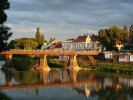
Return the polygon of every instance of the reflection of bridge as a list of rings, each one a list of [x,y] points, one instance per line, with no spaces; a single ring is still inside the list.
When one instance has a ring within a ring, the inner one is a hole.
[[[81,77],[81,74],[78,78],[78,73],[81,71],[77,70],[67,70],[63,71],[59,70],[53,70],[49,71],[47,70],[43,70],[45,71],[36,72],[39,73],[32,77],[37,77],[38,79],[38,81],[34,83],[30,83],[30,80],[29,83],[25,84],[24,82],[22,85],[20,81],[20,84],[14,84],[12,81],[14,75],[16,75],[15,73],[13,76],[13,73],[9,71],[7,72],[6,70],[5,74],[5,78],[6,84],[4,85],[0,85],[0,90],[4,89],[8,89],[23,88],[30,88],[45,87],[54,87],[56,86],[60,87],[69,86],[81,85],[85,85],[87,84],[89,86],[96,85],[97,83],[95,80],[91,80],[90,82],[89,78],[89,74],[87,78]],[[21,75],[17,75],[21,77],[23,76]]]
[[[58,87],[70,89],[79,93],[81,93],[87,96],[92,95],[92,96],[97,95],[102,96],[106,96],[110,97],[113,93],[114,96],[119,95],[124,91],[126,92],[123,92],[128,94],[130,91],[132,96],[133,85],[132,87],[132,77],[131,79],[128,77],[120,77],[112,75],[107,75],[106,77],[101,74],[92,73],[87,71],[87,72],[80,70],[81,71],[73,70],[67,70],[63,71],[59,70],[53,70],[47,71],[49,70],[43,70],[45,71],[36,72],[39,73],[34,76],[33,74],[31,79],[33,79],[33,77],[39,76],[37,82],[35,81],[34,83],[30,83],[31,80],[28,80],[29,83],[25,84],[26,83],[21,83],[23,82],[23,76],[21,72],[20,75],[18,75],[17,74],[17,79],[18,77],[19,76],[22,80],[22,82],[19,79],[17,80],[15,77],[16,73],[8,72],[6,70],[5,75],[6,85],[0,85],[0,92],[1,90],[12,89],[23,89],[28,90],[32,88],[33,89],[35,89],[37,96],[39,92],[40,87],[41,88],[54,87]],[[18,84],[14,84],[11,79],[16,79],[14,80],[20,83]],[[123,81],[126,82],[124,85]],[[131,81],[131,83],[128,82]],[[126,100],[128,99],[123,99]],[[124,94],[123,96],[125,96]]]
[[[97,51],[53,51],[55,50],[49,51],[37,51],[31,50],[33,51],[27,50],[15,50],[11,51],[1,52],[0,54],[5,54],[6,56],[6,62],[8,62],[12,60],[12,55],[19,55],[17,54],[22,55],[40,55],[40,69],[48,70],[50,69],[48,65],[47,64],[47,55],[66,55],[70,56],[69,59],[67,67],[69,69],[79,69],[77,62],[76,56],[79,55],[88,55],[95,56],[99,54],[99,52]]]

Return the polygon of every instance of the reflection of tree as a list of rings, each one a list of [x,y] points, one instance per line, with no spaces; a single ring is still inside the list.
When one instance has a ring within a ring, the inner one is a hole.
[[[47,85],[52,83],[53,87],[55,82],[55,84],[58,83],[61,87],[63,82],[68,82],[76,85],[69,86],[66,88],[70,88],[72,90],[77,92],[78,93],[88,97],[88,96],[95,97],[93,96],[98,96],[98,100],[128,100],[128,97],[132,99],[133,99],[133,87],[129,87],[132,85],[130,84],[125,84],[128,82],[124,83],[124,82],[129,80],[130,80],[129,78],[127,79],[127,77],[121,77],[110,75],[105,75],[101,73],[95,73],[88,71],[80,70],[79,72],[71,71],[51,70],[52,71],[35,72],[31,71],[23,72],[15,72],[17,73],[13,74],[13,78],[17,81],[23,84],[32,84],[36,83],[43,84],[46,82]],[[7,81],[11,79],[12,73],[5,73],[5,78],[6,76]],[[36,96],[37,95],[39,95],[40,89],[39,85],[38,87],[35,87]],[[42,82],[41,83],[41,78],[44,81]],[[77,84],[75,83],[79,83],[81,84]],[[76,82],[75,80],[76,78]],[[110,84],[111,82],[111,86]],[[64,80],[65,78],[65,81]]]
[[[128,97],[133,98],[133,89],[130,87],[129,89],[129,84],[126,84],[127,82],[124,84],[125,79],[129,79],[128,80],[130,79],[126,77],[121,77],[120,75],[114,76],[113,74],[109,75],[106,74],[106,75],[102,73],[96,73],[90,72],[85,71],[85,72],[81,70],[81,72],[80,70],[77,76],[78,78],[77,77],[78,81],[77,79],[78,82],[84,80],[88,81],[88,84],[83,84],[85,85],[80,84],[79,86],[75,85],[77,86],[72,87],[72,90],[77,92],[77,93],[85,95],[85,96],[88,96],[88,94],[93,97],[94,96],[98,96],[98,100],[128,100]],[[87,95],[86,94],[86,88],[87,90]],[[87,86],[87,88],[84,87]],[[98,89],[97,87],[98,84]],[[121,78],[121,82],[120,80]],[[89,92],[88,90],[89,88]]]
[[[98,97],[99,95],[98,100],[128,100],[128,94],[126,89],[122,89],[116,92],[115,88],[111,87],[112,88],[101,89],[98,93]]]
[[[129,88],[129,97],[133,100],[133,88]]]
[[[37,83],[38,81],[38,73],[33,71],[24,71],[26,72],[21,72],[15,73],[14,78],[15,80],[19,82],[24,84],[29,83]]]
[[[36,91],[36,95],[39,96],[40,90],[39,86],[38,88],[37,86],[35,90]]]
[[[6,95],[5,94],[0,92],[0,100],[11,100],[11,98]]]
[[[13,73],[10,71],[5,71],[5,76],[6,84],[10,86],[12,85],[12,81]]]
[[[5,75],[5,79],[6,85],[11,86],[12,85],[12,81],[13,73],[12,71],[4,70],[3,71]]]

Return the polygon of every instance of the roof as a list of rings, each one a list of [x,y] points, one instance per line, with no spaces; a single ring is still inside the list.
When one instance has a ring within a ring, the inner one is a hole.
[[[72,42],[86,42],[86,40],[87,36],[78,36],[78,38],[77,38]]]
[[[56,44],[51,47],[51,49],[56,48],[62,48],[62,42],[57,42]]]
[[[99,36],[98,35],[94,35],[94,34],[90,36],[92,42],[93,41],[94,42],[99,41]]]

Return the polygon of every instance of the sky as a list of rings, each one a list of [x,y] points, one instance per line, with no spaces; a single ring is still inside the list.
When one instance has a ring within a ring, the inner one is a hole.
[[[13,32],[13,36],[10,38],[12,39],[24,37],[35,37],[36,29],[38,27],[40,27],[41,32],[48,41],[50,37],[56,38],[58,40],[65,40],[69,38],[75,38],[80,35],[89,34],[97,34],[100,29],[112,27],[110,26],[115,25],[122,28],[123,28],[124,24],[126,24],[129,28],[132,23],[133,25],[133,0],[9,0],[10,4],[10,9],[5,11],[8,16],[8,18],[6,24],[10,27],[12,32]]]

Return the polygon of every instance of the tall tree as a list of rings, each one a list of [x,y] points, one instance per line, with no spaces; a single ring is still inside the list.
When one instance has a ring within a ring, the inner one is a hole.
[[[133,24],[132,24],[129,29],[130,37],[130,42],[133,43]]]
[[[128,28],[126,24],[125,24],[123,29],[126,31],[128,31]]]
[[[38,43],[41,36],[40,29],[39,26],[36,30],[36,40]]]
[[[123,29],[119,28],[115,26],[113,26],[108,29],[103,29],[99,30],[99,34],[100,40],[103,45],[103,46],[107,48],[107,50],[113,50],[118,42],[120,45],[120,43],[123,44],[128,42],[128,33],[129,35],[128,31],[126,31]]]
[[[8,0],[0,0],[0,51],[8,49],[7,48],[7,41],[9,38],[10,36],[11,38],[12,33],[9,32],[10,28],[4,25],[4,22],[7,20],[7,16],[5,12],[3,11],[9,9],[10,7],[10,2],[9,4]]]
[[[133,24],[131,25],[129,30],[130,34],[133,34]]]
[[[40,28],[38,27],[36,31],[36,40],[38,43],[38,48],[39,50],[44,43],[45,42],[47,41],[44,39],[44,35],[40,33]]]
[[[125,23],[123,30],[127,33],[128,36],[128,38],[130,33],[128,31],[128,27]]]

